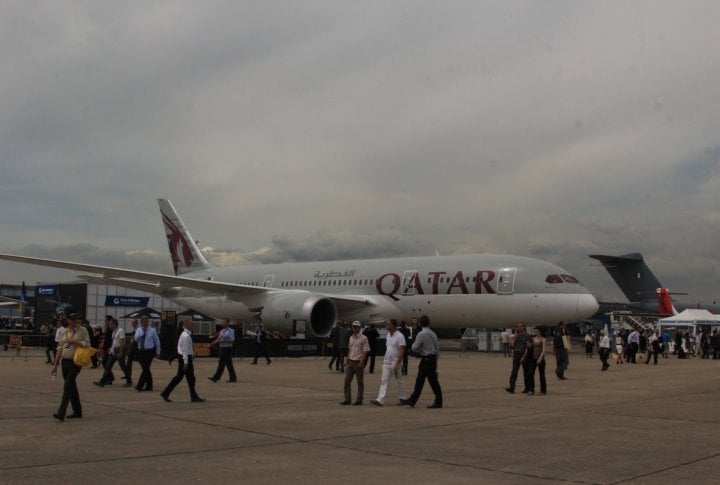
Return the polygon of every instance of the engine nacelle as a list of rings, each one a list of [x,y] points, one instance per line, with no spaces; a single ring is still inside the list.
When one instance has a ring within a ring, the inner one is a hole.
[[[270,331],[277,331],[289,337],[294,335],[298,321],[305,321],[306,337],[328,337],[337,317],[337,310],[333,301],[323,295],[308,293],[283,293],[278,295],[269,295],[260,314],[265,328]]]

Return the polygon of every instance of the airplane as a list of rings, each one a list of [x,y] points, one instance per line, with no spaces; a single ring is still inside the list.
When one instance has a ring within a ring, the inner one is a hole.
[[[378,323],[388,319],[412,322],[424,314],[430,317],[432,328],[484,327],[489,328],[507,327],[522,322],[534,325],[556,325],[559,321],[571,322],[581,320],[595,313],[599,306],[592,294],[564,269],[547,262],[527,257],[507,255],[461,255],[248,265],[217,268],[209,264],[169,200],[157,199],[174,271],[172,275],[7,254],[0,254],[1,260],[74,270],[76,278],[89,282],[121,286],[160,295],[183,306],[217,318],[263,323],[267,330],[290,336],[304,333],[311,338],[327,337],[337,320],[359,320],[365,323]]]
[[[685,293],[672,293],[662,285],[647,265],[641,253],[632,253],[619,256],[603,255],[590,255],[589,257],[598,260],[610,275],[628,300],[628,304],[605,302],[600,302],[601,312],[613,309],[625,309],[640,312],[650,312],[660,315],[671,315],[689,308],[704,308],[713,313],[720,313],[720,305],[714,304],[691,304],[671,301],[669,294],[687,294]]]

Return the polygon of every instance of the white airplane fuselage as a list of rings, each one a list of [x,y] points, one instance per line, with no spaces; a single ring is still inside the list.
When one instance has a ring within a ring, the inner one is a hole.
[[[429,316],[434,328],[485,327],[494,328],[514,325],[521,322],[536,325],[554,325],[561,321],[571,322],[587,318],[597,311],[597,301],[580,283],[568,283],[559,276],[568,274],[562,268],[540,260],[524,257],[504,255],[470,255],[340,261],[312,263],[289,263],[203,270],[183,276],[270,288],[302,298],[310,294],[332,295],[368,301],[343,311],[341,302],[338,309],[338,319],[376,322],[391,318],[410,322],[424,314]],[[184,306],[221,318],[251,320],[257,313],[252,302],[240,302],[221,294],[213,294],[200,290],[174,289],[162,295]],[[292,325],[292,311],[279,304],[272,319],[276,327],[285,320],[289,330]],[[560,282],[547,283],[548,275],[557,275]],[[270,312],[266,305],[262,314]]]

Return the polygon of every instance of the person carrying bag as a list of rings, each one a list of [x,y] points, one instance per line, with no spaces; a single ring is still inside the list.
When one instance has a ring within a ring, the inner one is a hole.
[[[84,365],[89,365],[91,356],[95,354],[90,346],[89,334],[86,329],[79,324],[80,314],[73,308],[68,306],[63,309],[62,316],[67,323],[67,329],[58,347],[58,351],[52,367],[51,374],[55,377],[58,365],[61,361],[61,369],[64,381],[62,398],[57,412],[52,416],[61,422],[65,420],[68,403],[72,406],[73,413],[67,416],[67,419],[76,419],[82,417],[82,408],[76,381],[78,375],[82,369],[82,365],[78,365],[75,360],[76,356],[81,363],[87,361]]]

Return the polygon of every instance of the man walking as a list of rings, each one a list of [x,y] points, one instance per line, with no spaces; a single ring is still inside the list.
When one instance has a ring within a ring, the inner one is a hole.
[[[137,392],[148,391],[152,391],[153,387],[153,377],[151,371],[151,365],[155,356],[159,357],[161,350],[159,337],[155,328],[149,324],[149,318],[145,316],[141,318],[141,326],[137,328],[134,339],[138,344],[139,359],[142,371],[141,375],[136,386]]]
[[[376,344],[379,334],[374,323],[371,323],[368,328],[363,331],[363,335],[367,337],[370,348],[369,365],[369,373],[374,373],[376,354]]]
[[[256,343],[256,350],[254,360],[251,364],[253,365],[257,365],[258,356],[262,355],[264,356],[268,365],[271,363],[271,359],[269,357],[266,349],[267,339],[267,333],[264,328],[262,323],[257,324],[256,337],[255,339]]]
[[[371,403],[378,406],[383,406],[389,382],[390,376],[394,376],[398,386],[398,395],[400,400],[406,400],[406,393],[403,378],[404,373],[399,372],[406,352],[406,340],[404,335],[396,328],[397,324],[396,319],[386,320],[386,328],[388,332],[386,339],[386,350],[383,362],[381,382],[377,399],[371,400]]]
[[[407,325],[407,321],[402,321],[399,329],[396,330],[403,335],[405,340],[405,348],[407,349],[410,344],[411,332]],[[402,375],[407,375],[408,371],[408,352],[403,352],[402,369]]]
[[[343,372],[345,371],[344,364],[348,355],[349,341],[352,331],[348,327],[348,322],[344,322],[339,329],[338,336],[338,358],[340,361],[340,371]]]
[[[335,365],[335,370],[340,372],[340,367],[342,364],[342,357],[340,356],[339,343],[339,333],[341,325],[341,322],[336,322],[330,333],[328,340],[332,344],[333,350],[333,356],[327,367],[332,370],[334,363]]]
[[[443,404],[442,391],[438,379],[437,366],[437,362],[439,351],[439,347],[437,335],[429,328],[430,322],[429,318],[424,314],[420,319],[420,324],[423,330],[418,333],[413,343],[412,348],[414,354],[419,355],[421,359],[418,368],[418,372],[413,393],[408,399],[400,399],[400,404],[414,407],[420,397],[426,378],[435,396],[434,402],[427,408],[442,408]]]
[[[126,377],[127,381],[132,385],[132,367],[134,361],[139,361],[139,354],[138,343],[134,338],[138,331],[138,320],[134,319],[131,321],[132,333],[133,336],[130,340],[130,345],[127,351],[126,362],[126,366],[127,370]]]
[[[636,328],[630,334],[628,338],[628,360],[633,363],[637,363],[637,355],[640,348],[640,334]]]
[[[95,381],[92,383],[100,387],[112,383],[112,369],[116,361],[117,361],[126,378],[126,382],[125,387],[129,387],[132,385],[128,375],[128,370],[122,357],[125,344],[125,333],[123,329],[119,328],[118,322],[112,317],[106,320],[112,337],[112,342],[109,351],[108,359],[106,361],[104,373],[99,381]]]
[[[556,357],[556,368],[555,372],[558,378],[562,380],[567,379],[564,375],[569,363],[568,349],[566,346],[566,342],[565,327],[563,322],[560,322],[559,326],[553,338],[553,351]]]
[[[171,393],[176,386],[185,378],[188,385],[192,402],[204,402],[205,400],[198,395],[195,389],[196,380],[194,375],[193,358],[192,325],[192,320],[188,318],[183,323],[183,331],[178,340],[177,348],[178,358],[178,372],[162,392],[161,397],[167,402],[172,402],[169,398]]]
[[[367,338],[360,333],[361,325],[359,321],[352,322],[352,334],[349,338],[348,346],[349,350],[344,366],[345,370],[344,391],[345,400],[339,403],[342,405],[362,405],[364,394],[364,368],[370,349]],[[354,376],[357,376],[357,397],[354,403],[351,399],[351,384]]]
[[[516,338],[513,353],[513,360],[512,369],[509,381],[509,385],[505,390],[510,393],[514,393],[518,373],[521,365],[523,369],[524,388],[523,393],[528,393],[530,390],[528,370],[528,362],[532,364],[532,358],[526,360],[525,356],[528,350],[528,344],[532,339],[526,332],[525,324],[519,323],[516,329]]]
[[[608,360],[610,353],[610,340],[608,335],[604,331],[600,331],[601,339],[600,337],[598,349],[600,359],[602,363],[602,371],[606,371],[610,366]]]
[[[217,370],[213,376],[207,378],[216,383],[221,377],[226,367],[229,375],[229,382],[237,382],[236,376],[232,360],[232,355],[235,342],[235,334],[234,329],[230,328],[230,322],[227,318],[222,320],[222,328],[216,339],[209,344],[211,345],[219,344],[219,358]]]

